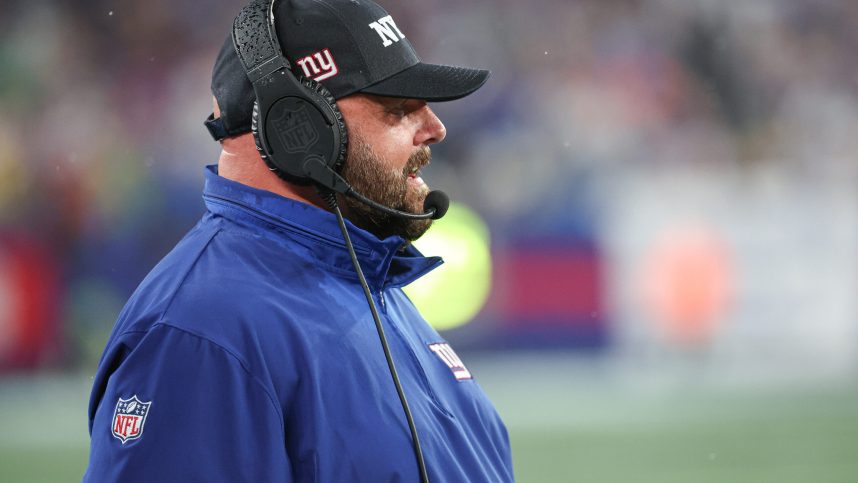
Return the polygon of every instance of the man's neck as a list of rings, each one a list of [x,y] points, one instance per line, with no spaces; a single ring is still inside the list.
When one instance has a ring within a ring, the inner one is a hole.
[[[218,164],[218,174],[223,177],[251,187],[268,191],[292,199],[327,209],[325,204],[312,186],[301,186],[285,182],[267,167],[258,153],[252,134],[247,133],[239,136],[224,139],[222,143],[222,150]]]

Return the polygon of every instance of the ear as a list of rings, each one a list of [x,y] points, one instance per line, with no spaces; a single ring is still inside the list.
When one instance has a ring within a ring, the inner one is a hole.
[[[213,95],[212,97],[214,118],[216,119],[220,117],[221,113],[217,100]]]

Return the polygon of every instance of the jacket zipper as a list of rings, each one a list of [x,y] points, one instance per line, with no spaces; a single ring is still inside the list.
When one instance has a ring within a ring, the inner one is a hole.
[[[383,293],[383,291],[378,291],[378,296],[380,307],[382,311],[382,312],[386,314],[386,304],[385,299]]]

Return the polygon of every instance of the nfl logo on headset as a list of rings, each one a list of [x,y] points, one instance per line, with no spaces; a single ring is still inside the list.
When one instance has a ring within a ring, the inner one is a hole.
[[[124,444],[128,441],[137,439],[141,437],[146,419],[152,402],[142,402],[135,395],[128,399],[119,398],[114,412],[112,434]]]
[[[306,106],[302,105],[301,107],[295,110],[288,110],[284,109],[283,115],[279,118],[273,121],[273,125],[278,138],[287,152],[291,153],[295,153],[307,151],[318,139],[318,135],[316,131],[313,127],[312,122],[307,111]]]

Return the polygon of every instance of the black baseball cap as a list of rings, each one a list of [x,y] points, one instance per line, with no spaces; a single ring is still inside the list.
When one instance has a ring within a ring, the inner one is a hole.
[[[338,99],[357,92],[393,97],[421,99],[432,102],[455,100],[471,94],[484,84],[490,73],[486,70],[422,63],[410,42],[389,14],[380,6],[370,0],[278,0],[274,12],[276,28],[283,52],[291,64],[293,73],[318,80]],[[207,125],[216,139],[251,131],[251,116],[256,94],[228,35],[213,68],[212,90],[221,112],[219,124],[215,129]],[[267,35],[267,26],[260,25],[260,35]]]

